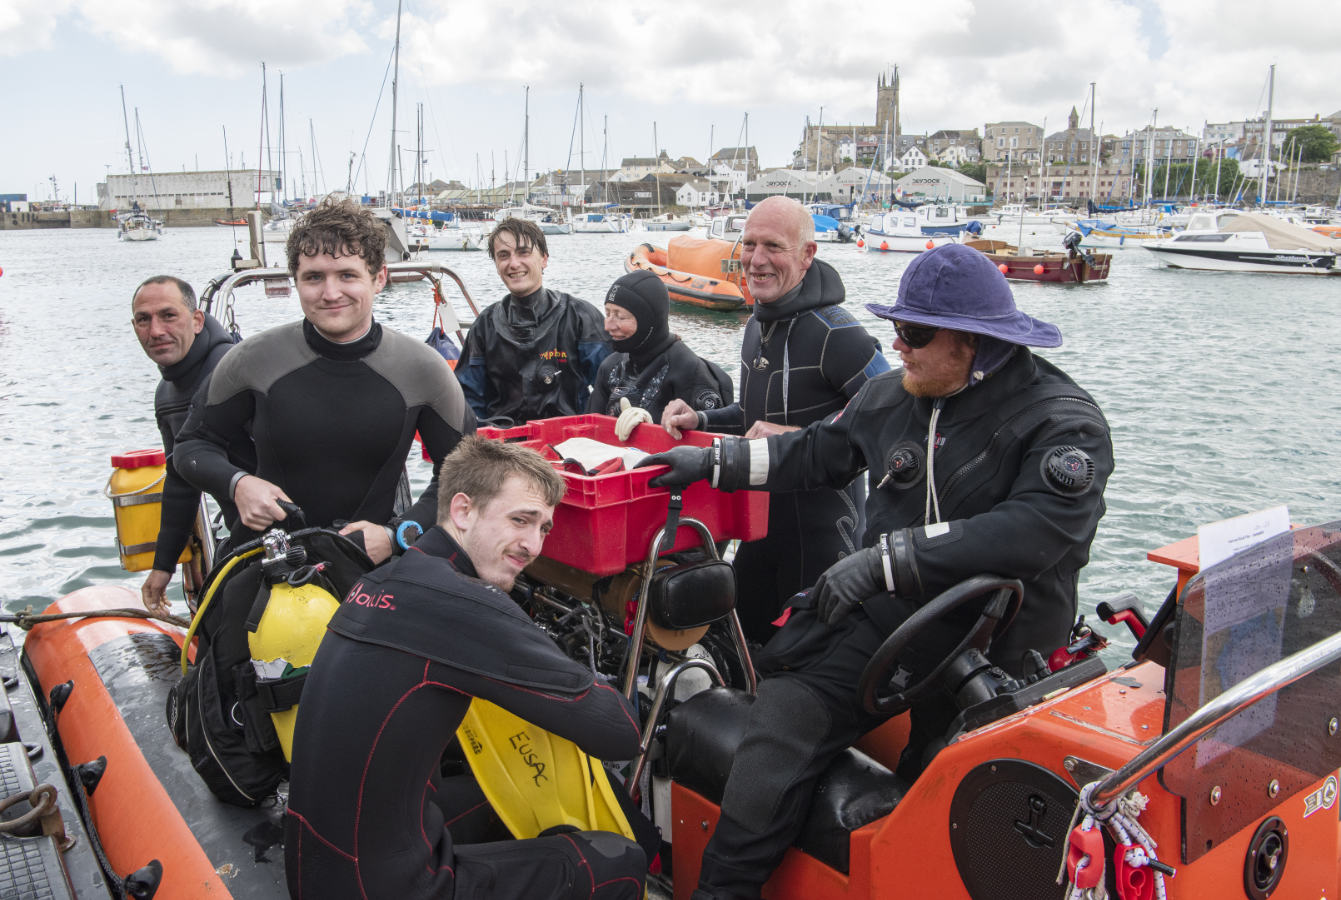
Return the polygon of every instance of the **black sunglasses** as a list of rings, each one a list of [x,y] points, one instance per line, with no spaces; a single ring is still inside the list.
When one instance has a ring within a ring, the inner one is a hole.
[[[911,349],[920,349],[926,346],[933,340],[940,329],[937,327],[904,323],[895,321],[894,328],[897,336]]]

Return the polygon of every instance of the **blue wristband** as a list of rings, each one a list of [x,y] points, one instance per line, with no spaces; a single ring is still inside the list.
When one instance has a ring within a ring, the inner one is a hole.
[[[411,544],[421,536],[423,532],[422,526],[417,522],[413,520],[404,520],[397,527],[395,533],[395,541],[401,550],[407,550]],[[412,528],[413,532],[407,534],[407,530]]]

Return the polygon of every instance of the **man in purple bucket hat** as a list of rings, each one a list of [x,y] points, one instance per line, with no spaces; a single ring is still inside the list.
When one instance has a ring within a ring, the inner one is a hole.
[[[869,304],[872,314],[893,321],[902,368],[870,379],[840,414],[799,431],[750,441],[726,437],[709,448],[679,448],[650,458],[672,469],[652,482],[676,485],[710,477],[720,488],[780,490],[844,483],[865,469],[869,483],[863,548],[831,565],[809,592],[794,599],[791,618],[755,659],[763,676],[723,793],[721,818],[704,854],[696,899],[754,897],[802,830],[818,776],[839,752],[900,709],[867,712],[856,689],[865,666],[886,638],[930,600],[970,577],[987,573],[1023,583],[1023,605],[986,652],[1000,682],[1040,673],[1038,658],[1067,643],[1076,612],[1077,581],[1104,508],[1103,489],[1114,465],[1108,426],[1096,402],[1063,372],[1028,349],[1061,345],[1059,329],[1019,311],[1005,278],[982,253],[953,243],[922,254],[904,270],[894,305]],[[898,661],[902,686],[928,679],[930,691],[902,706],[913,710],[912,735],[897,774],[909,784],[956,732],[951,723],[959,711],[946,680],[930,677],[977,621],[988,595],[925,623]]]

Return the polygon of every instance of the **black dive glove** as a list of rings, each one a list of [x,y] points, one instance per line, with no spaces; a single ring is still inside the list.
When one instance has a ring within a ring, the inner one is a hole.
[[[680,446],[645,458],[638,464],[639,468],[655,465],[669,465],[671,470],[649,480],[649,486],[656,487],[681,488],[710,477],[712,473],[714,449],[710,447],[700,447]]]
[[[854,608],[870,597],[885,591],[892,591],[892,579],[887,539],[885,535],[880,535],[875,547],[859,550],[840,559],[827,569],[816,582],[811,592],[817,615],[825,624],[833,625],[849,614]]]

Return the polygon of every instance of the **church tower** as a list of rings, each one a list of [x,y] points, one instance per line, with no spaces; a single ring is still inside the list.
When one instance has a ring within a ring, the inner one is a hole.
[[[898,140],[900,135],[899,94],[899,78],[898,69],[895,65],[888,77],[883,73],[877,78],[876,129],[883,140],[887,134],[890,142],[888,151],[890,156],[897,154]]]

